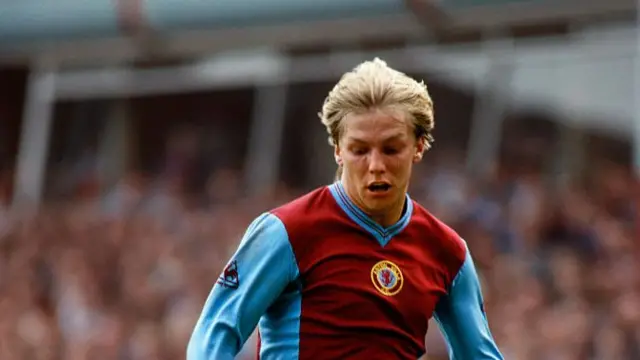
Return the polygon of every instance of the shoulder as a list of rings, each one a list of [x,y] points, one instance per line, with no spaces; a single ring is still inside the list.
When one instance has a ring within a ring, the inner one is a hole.
[[[467,256],[467,247],[465,242],[455,230],[432,214],[417,202],[413,201],[413,213],[411,223],[418,231],[424,239],[430,251],[435,251],[441,260],[446,262],[449,268],[455,272],[462,266]]]
[[[269,211],[272,214],[280,219],[284,223],[287,228],[291,228],[308,225],[309,222],[313,223],[315,218],[317,218],[331,211],[331,204],[335,203],[328,187],[323,186]]]
[[[287,231],[283,223],[279,218],[268,212],[266,212],[253,219],[253,220],[248,227],[241,241],[241,247],[246,246],[254,247],[273,246],[276,244],[286,244],[288,241],[288,236]]]
[[[271,214],[281,220],[287,233],[289,241],[292,247],[297,259],[300,264],[308,264],[310,260],[316,256],[318,240],[330,238],[341,228],[338,224],[344,224],[345,220],[341,219],[339,206],[334,199],[329,187],[325,186],[314,190],[292,201],[270,211]]]

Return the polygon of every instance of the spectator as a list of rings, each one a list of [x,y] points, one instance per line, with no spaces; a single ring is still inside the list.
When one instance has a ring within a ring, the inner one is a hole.
[[[298,191],[282,187],[276,194],[245,200],[237,185],[238,174],[228,169],[212,175],[205,188],[205,204],[187,201],[177,184],[144,180],[139,176],[128,176],[99,202],[81,202],[47,206],[36,217],[11,220],[0,211],[0,258],[0,355],[2,360],[43,359],[139,359],[170,360],[184,358],[184,349],[203,302],[247,224],[257,211],[285,202]],[[622,170],[602,173],[584,189],[573,185],[555,193],[544,187],[539,173],[515,174],[488,179],[481,183],[468,180],[458,165],[446,161],[447,167],[431,167],[416,192],[426,206],[447,218],[467,240],[476,256],[478,268],[485,292],[487,313],[498,342],[508,359],[539,360],[570,359],[640,359],[640,244],[631,219],[637,219],[632,193],[634,184]],[[427,339],[430,360],[445,357],[441,338],[432,334]],[[241,357],[253,358],[255,342],[252,338]]]

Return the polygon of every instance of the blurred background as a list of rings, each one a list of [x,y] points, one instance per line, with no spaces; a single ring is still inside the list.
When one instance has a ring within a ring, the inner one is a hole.
[[[24,0],[0,2],[0,359],[70,359],[174,360],[184,358],[185,346],[207,294],[250,221],[261,212],[333,180],[335,166],[326,133],[317,116],[325,96],[342,73],[375,56],[428,84],[436,109],[436,142],[415,174],[411,195],[459,232],[469,243],[482,279],[488,317],[497,342],[508,360],[640,360],[640,185],[640,33],[635,0],[332,0],[310,1],[284,0]],[[427,338],[428,359],[446,359],[446,348],[434,322]],[[240,358],[253,360],[256,347],[252,338]]]

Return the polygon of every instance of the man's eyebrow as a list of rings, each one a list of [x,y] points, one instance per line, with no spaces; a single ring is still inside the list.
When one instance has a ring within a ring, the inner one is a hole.
[[[368,142],[367,141],[360,138],[350,136],[350,137],[347,138],[348,141],[353,142],[360,143],[364,144]]]
[[[383,140],[384,143],[403,139],[404,138],[404,134],[400,134],[401,133],[391,136],[388,137]]]

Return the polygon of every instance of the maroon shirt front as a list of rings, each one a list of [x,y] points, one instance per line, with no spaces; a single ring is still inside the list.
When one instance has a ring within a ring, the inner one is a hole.
[[[301,298],[299,359],[415,359],[425,353],[424,341],[430,319],[438,301],[447,291],[465,259],[466,248],[461,239],[448,227],[439,221],[418,204],[409,199],[403,217],[395,226],[385,229],[374,223],[350,203],[343,190],[336,185],[319,189],[271,212],[284,223],[296,259],[299,272]]]

